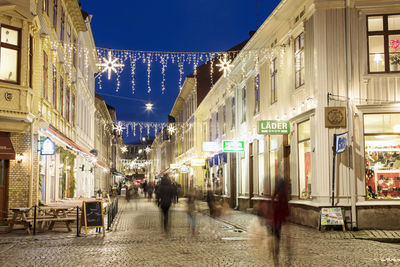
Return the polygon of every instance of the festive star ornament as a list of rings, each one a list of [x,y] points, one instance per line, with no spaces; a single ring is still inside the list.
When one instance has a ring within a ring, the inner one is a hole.
[[[224,54],[224,56],[222,60],[220,57],[219,62],[221,63],[215,65],[221,68],[220,69],[219,71],[223,71],[224,73],[224,77],[226,77],[227,73],[231,71],[231,69],[234,65],[230,62],[232,61],[227,59],[227,54]]]
[[[391,44],[389,47],[393,49],[395,53],[396,51],[397,53],[397,50],[400,46],[399,39],[395,39],[397,40],[390,40]]]
[[[122,122],[118,122],[118,124],[114,125],[113,126],[113,130],[114,130],[119,134],[121,135],[124,129],[127,129],[120,123]]]
[[[170,126],[169,124],[167,131],[168,129],[168,133],[171,135],[174,134],[176,130],[174,126],[171,124]]]
[[[108,80],[110,80],[111,76],[111,72],[117,73],[117,68],[123,68],[125,64],[121,64],[117,63],[118,59],[119,58],[112,58],[112,56],[111,51],[108,51],[108,58],[103,57],[103,63],[97,64],[97,66],[104,67],[104,69],[100,72],[102,73],[107,71],[108,73]]]
[[[148,153],[151,151],[151,148],[147,146],[145,149],[145,152]]]
[[[122,146],[124,147],[121,147],[121,151],[124,153],[126,153],[128,150],[126,146]]]

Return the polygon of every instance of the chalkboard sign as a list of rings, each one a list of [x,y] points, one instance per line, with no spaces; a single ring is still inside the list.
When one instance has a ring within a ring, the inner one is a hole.
[[[81,226],[85,227],[86,236],[87,234],[87,229],[90,228],[103,228],[103,235],[105,235],[104,226],[103,205],[102,201],[101,200],[97,201],[83,201],[82,206],[82,215]]]

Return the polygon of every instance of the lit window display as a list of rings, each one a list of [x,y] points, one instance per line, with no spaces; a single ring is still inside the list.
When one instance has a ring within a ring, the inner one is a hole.
[[[369,114],[364,116],[364,130],[365,154],[366,195],[366,199],[400,199],[400,114]]]
[[[299,170],[298,168],[299,173],[300,195],[300,199],[311,199],[311,153],[310,130],[310,120],[308,120],[298,124],[298,156]]]
[[[279,166],[278,155],[279,141],[278,136],[270,136],[269,152],[269,165],[270,183],[270,187],[271,191],[270,192],[272,196],[273,192],[274,194],[276,181],[278,178],[278,168]]]

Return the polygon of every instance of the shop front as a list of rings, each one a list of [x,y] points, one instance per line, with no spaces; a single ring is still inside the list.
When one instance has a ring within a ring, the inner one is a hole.
[[[16,157],[15,152],[10,139],[8,133],[0,132],[0,220],[6,217],[7,212],[8,208],[8,200],[9,170],[10,160],[15,160]]]

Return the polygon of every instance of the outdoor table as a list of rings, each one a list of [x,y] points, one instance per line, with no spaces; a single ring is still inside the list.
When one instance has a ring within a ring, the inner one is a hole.
[[[68,230],[68,231],[72,231],[69,224],[75,220],[75,218],[68,217],[68,212],[71,208],[67,207],[63,207],[51,206],[49,207],[39,207],[41,208],[39,210],[43,213],[44,217],[42,218],[38,217],[39,222],[40,221],[45,221],[50,222],[49,228],[47,229],[52,230],[56,222],[63,222],[65,223]],[[47,218],[50,216],[52,218]]]
[[[8,221],[9,226],[8,230],[9,232],[12,231],[15,224],[20,224],[24,225],[25,230],[29,233],[30,233],[30,228],[29,230],[30,223],[28,219],[28,213],[30,212],[31,208],[11,208],[12,216]]]

